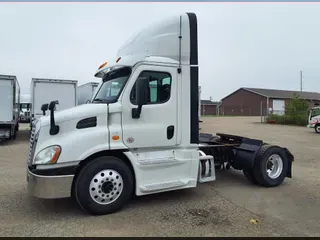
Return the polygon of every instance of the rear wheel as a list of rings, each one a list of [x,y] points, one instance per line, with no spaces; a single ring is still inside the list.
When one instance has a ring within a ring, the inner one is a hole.
[[[120,159],[109,156],[107,157],[99,157],[83,167],[76,178],[74,186],[74,192],[73,194],[79,205],[86,211],[94,215],[100,215],[113,213],[121,209],[129,199],[133,191],[133,174],[128,166]]]
[[[10,138],[11,140],[15,140],[16,139],[17,129],[18,128],[14,127],[14,130],[12,125],[10,132]],[[11,131],[13,130],[13,132]]]
[[[320,124],[317,124],[315,127],[315,132],[319,134],[320,132]]]
[[[253,171],[253,175],[257,182],[261,185],[267,187],[274,187],[280,185],[283,181],[285,179],[288,167],[288,159],[284,151],[280,147],[268,145],[263,145],[258,153]]]

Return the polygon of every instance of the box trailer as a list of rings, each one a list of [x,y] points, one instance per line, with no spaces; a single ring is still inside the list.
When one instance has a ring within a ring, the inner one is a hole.
[[[30,89],[31,95],[31,114],[32,120],[37,119],[43,115],[43,111],[41,109],[42,104],[47,104],[53,101],[58,101],[58,105],[56,106],[56,110],[58,111],[66,109],[71,108],[77,105],[77,87],[78,81],[76,80],[47,79],[42,78],[32,78]],[[47,114],[47,111],[44,113]]]
[[[92,97],[99,84],[98,82],[88,82],[88,83],[78,86],[77,91],[78,100],[77,104],[79,105],[84,104],[91,100]]]
[[[16,134],[19,128],[19,123],[20,101],[20,87],[16,76],[4,75],[0,75],[0,106],[1,104],[0,111],[0,140],[11,139],[16,139]]]

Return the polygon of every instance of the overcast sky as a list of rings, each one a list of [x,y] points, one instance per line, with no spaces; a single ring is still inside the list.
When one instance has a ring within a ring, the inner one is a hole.
[[[152,22],[174,14],[189,11],[197,14],[198,22],[200,81],[202,88],[202,99],[208,99],[211,95],[213,100],[219,100],[226,95],[241,87],[254,87],[300,90],[300,70],[304,70],[303,88],[307,91],[320,91],[320,4],[314,3],[251,3],[227,3],[223,4],[213,3],[111,3],[17,3],[7,4],[1,3],[0,10],[0,74],[17,75],[23,93],[28,93],[31,77],[74,79],[78,80],[80,85],[90,81],[99,81],[93,75],[100,64],[115,56],[118,49],[125,40],[141,28]]]

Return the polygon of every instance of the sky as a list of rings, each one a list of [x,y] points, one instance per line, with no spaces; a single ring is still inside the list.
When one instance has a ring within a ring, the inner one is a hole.
[[[142,28],[154,21],[185,12],[193,12],[197,14],[198,22],[199,76],[202,89],[202,98],[217,101],[241,87],[268,88],[290,90],[300,90],[300,71],[303,71],[303,91],[320,92],[320,65],[320,4],[316,3],[10,3],[0,3],[0,74],[16,75],[20,84],[22,93],[29,93],[31,78],[53,78],[78,80],[78,85],[93,81],[100,81],[93,76],[99,65],[111,58],[115,57],[118,49],[125,41]]]

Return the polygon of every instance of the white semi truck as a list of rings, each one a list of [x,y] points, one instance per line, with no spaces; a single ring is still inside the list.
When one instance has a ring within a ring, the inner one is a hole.
[[[45,111],[44,113],[41,109],[42,104],[49,104],[53,100],[59,101],[57,106],[55,110],[59,111],[71,108],[77,106],[77,87],[78,81],[74,80],[49,79],[42,78],[32,78],[30,87],[31,99],[31,115],[32,121],[48,113]],[[32,129],[32,122],[31,127]]]
[[[291,179],[291,168],[294,157],[287,148],[267,144],[260,140],[225,134],[204,134],[199,132],[198,61],[197,16],[193,13],[185,13],[165,20],[142,30],[138,35],[128,41],[119,49],[116,58],[101,65],[94,76],[102,79],[100,86],[89,104],[85,104],[59,112],[54,112],[55,100],[49,104],[50,116],[44,116],[35,122],[30,140],[30,148],[27,163],[27,180],[29,193],[39,198],[63,198],[72,196],[85,211],[95,215],[112,213],[121,209],[134,193],[138,196],[174,190],[196,187],[200,183],[216,180],[215,169],[227,169],[232,168],[243,171],[248,179],[255,184],[267,187],[279,186],[287,176]]]
[[[0,141],[3,140],[10,139],[14,140],[19,129],[19,124],[20,102],[20,88],[19,83],[16,76],[6,75],[0,75]]]
[[[20,99],[20,123],[30,123],[31,115],[30,116],[31,102],[31,98],[30,94],[21,94]]]
[[[88,83],[78,86],[77,91],[78,100],[77,104],[79,105],[84,104],[91,100],[91,99],[99,84],[98,82],[88,82]]]
[[[316,134],[317,133],[320,133],[320,106],[316,106],[312,108],[311,108],[309,112],[309,119],[307,127],[315,129]]]

